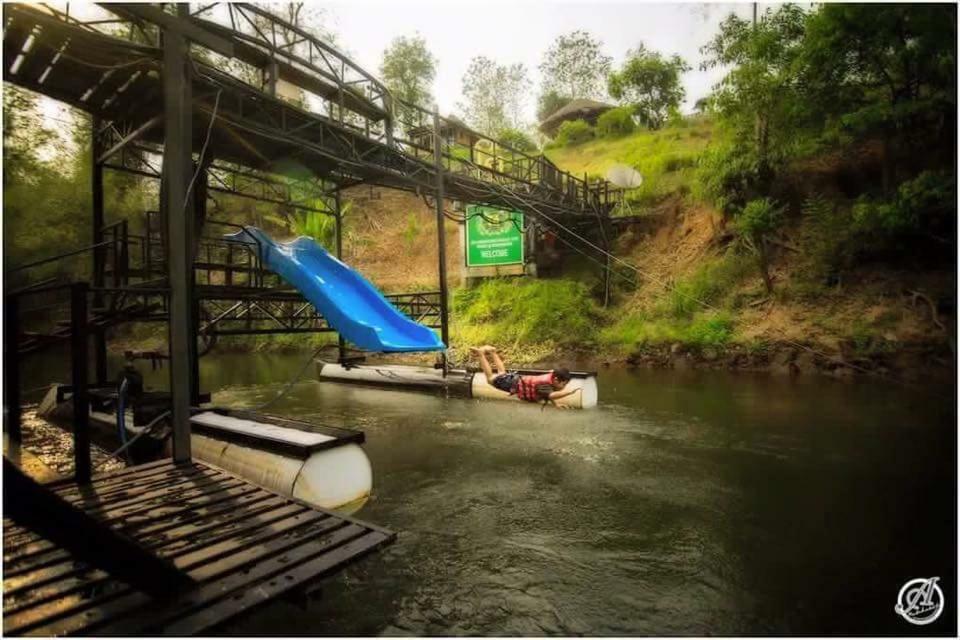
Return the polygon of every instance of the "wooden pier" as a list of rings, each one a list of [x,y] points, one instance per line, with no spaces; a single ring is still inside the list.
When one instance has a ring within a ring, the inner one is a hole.
[[[321,510],[269,491],[215,467],[196,461],[181,465],[165,460],[94,477],[90,485],[61,480],[45,485],[54,495],[93,518],[97,523],[123,535],[183,572],[194,583],[165,598],[152,596],[73,556],[69,551],[6,518],[3,523],[3,631],[5,635],[190,635],[202,633],[229,619],[278,597],[301,593],[316,585],[318,579],[393,541],[396,535],[382,528]]]

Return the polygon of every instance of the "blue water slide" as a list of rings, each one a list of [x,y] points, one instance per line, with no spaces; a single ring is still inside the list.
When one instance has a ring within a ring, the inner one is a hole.
[[[399,311],[367,280],[356,271],[332,255],[312,239],[300,237],[290,242],[276,242],[259,228],[249,226],[226,237],[231,240],[257,243],[264,266],[277,274],[303,294],[344,338],[361,349],[379,352],[420,352],[445,350],[445,346],[433,330],[411,320]]]

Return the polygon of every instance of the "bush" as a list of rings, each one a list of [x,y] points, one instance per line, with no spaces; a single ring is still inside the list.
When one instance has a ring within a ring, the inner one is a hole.
[[[554,346],[580,346],[591,343],[602,314],[592,300],[587,286],[581,282],[572,280],[554,280],[505,278],[486,280],[472,289],[459,289],[454,295],[453,308],[457,341],[478,344],[489,342],[505,347],[522,345],[547,344]]]
[[[635,131],[636,125],[633,118],[633,108],[626,106],[609,110],[604,113],[598,118],[596,129],[598,137],[615,138],[625,136]]]
[[[555,140],[556,146],[569,146],[581,144],[587,142],[595,137],[595,130],[589,123],[581,119],[563,122],[560,126]]]
[[[537,150],[537,144],[524,132],[518,129],[508,128],[499,132],[497,138],[506,145],[516,150],[524,152],[532,152]]]

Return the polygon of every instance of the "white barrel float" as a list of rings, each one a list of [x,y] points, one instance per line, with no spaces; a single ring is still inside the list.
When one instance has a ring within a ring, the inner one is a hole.
[[[403,365],[347,365],[318,361],[318,378],[322,381],[329,381],[392,389],[438,393],[442,395],[519,401],[518,397],[499,390],[488,384],[484,374],[452,368],[445,377],[441,369]],[[595,408],[598,400],[596,373],[574,372],[566,388],[580,391],[556,401],[558,405],[573,408],[584,409]],[[547,372],[540,370],[519,370],[522,375],[539,375]]]
[[[555,401],[557,405],[570,408],[587,409],[593,408],[597,406],[598,390],[595,375],[588,375],[583,377],[571,377],[564,390],[578,389],[579,391]],[[471,384],[471,393],[472,397],[505,400],[521,401],[517,395],[513,395],[495,388],[487,382],[486,376],[481,373],[477,373],[473,376]]]
[[[355,442],[344,441],[333,435],[289,428],[270,423],[212,411],[206,411],[191,416],[193,456],[224,469],[283,495],[295,498],[314,506],[351,512],[359,508],[369,496],[372,488],[372,467],[363,449]]]

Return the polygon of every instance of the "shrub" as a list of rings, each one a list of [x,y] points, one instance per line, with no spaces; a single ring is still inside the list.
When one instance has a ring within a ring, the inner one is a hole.
[[[521,130],[512,128],[508,128],[499,132],[497,137],[500,141],[516,150],[524,152],[531,152],[537,150],[537,144],[533,141],[531,137]]]
[[[589,123],[581,119],[563,122],[560,126],[555,140],[556,146],[569,146],[581,144],[587,142],[595,137],[595,130]]]
[[[609,110],[604,113],[598,118],[596,127],[597,135],[601,137],[613,138],[625,136],[631,133],[637,128],[633,118],[633,111],[632,107],[625,106]]]

